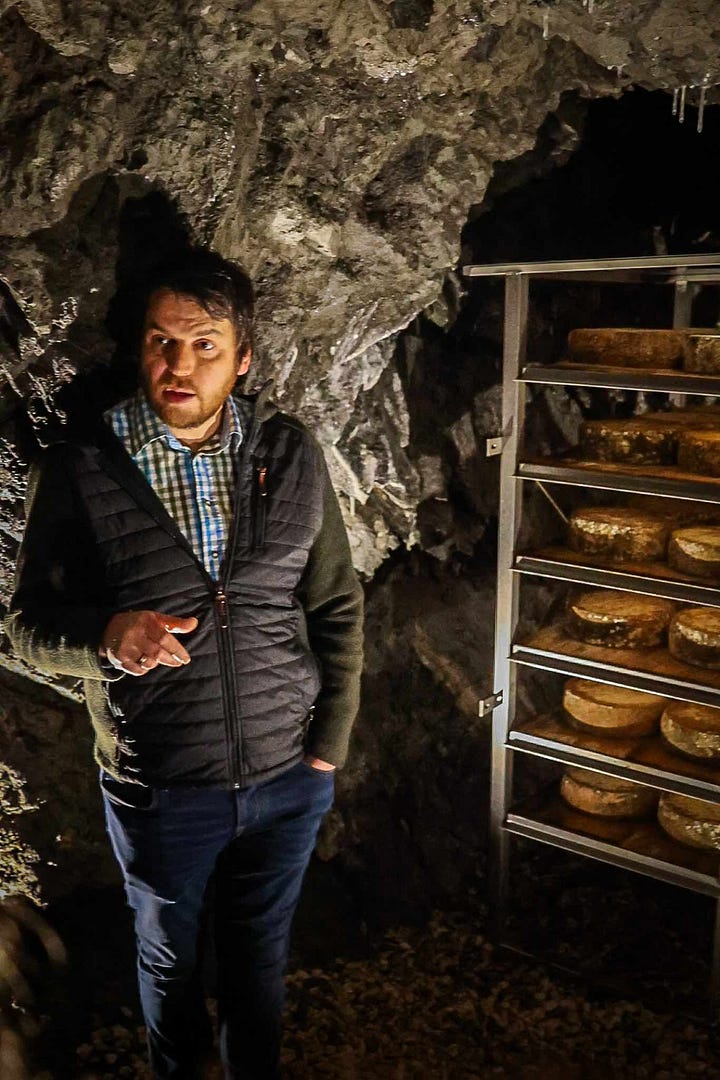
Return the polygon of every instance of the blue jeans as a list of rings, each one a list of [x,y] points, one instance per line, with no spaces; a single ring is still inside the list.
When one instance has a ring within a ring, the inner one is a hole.
[[[333,772],[318,771],[302,761],[279,776],[242,790],[190,788],[152,789],[118,782],[102,772],[101,781],[108,833],[124,877],[127,900],[134,914],[140,995],[147,1031],[151,1066],[157,1076],[195,1080],[202,1075],[202,1065],[212,1046],[212,1034],[200,977],[198,941],[204,897],[211,875],[214,882],[213,918],[218,968],[218,1012],[221,1052],[227,1077],[233,1080],[268,1080],[278,1077],[286,965],[291,923],[322,817],[333,803]]]

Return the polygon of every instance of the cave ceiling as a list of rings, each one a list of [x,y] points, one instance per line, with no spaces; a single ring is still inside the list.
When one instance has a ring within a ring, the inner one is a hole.
[[[391,0],[281,3],[268,0],[122,0],[0,0],[0,272],[4,309],[0,338],[0,418],[6,417],[0,453],[0,591],[7,595],[20,526],[24,471],[14,441],[13,410],[24,409],[41,441],[54,409],[57,389],[114,354],[104,317],[118,282],[161,249],[179,216],[195,238],[244,263],[258,284],[257,378],[274,377],[276,399],[308,421],[322,441],[343,499],[359,568],[370,574],[392,547],[417,541],[415,514],[423,483],[422,469],[405,455],[408,423],[402,384],[391,367],[397,334],[422,310],[443,322],[442,292],[458,263],[461,231],[471,207],[480,204],[497,165],[533,152],[541,124],[566,100],[618,95],[632,86],[668,91],[687,84],[691,101],[720,80],[720,6],[712,0],[553,0]],[[577,144],[578,132],[565,122],[566,153]]]

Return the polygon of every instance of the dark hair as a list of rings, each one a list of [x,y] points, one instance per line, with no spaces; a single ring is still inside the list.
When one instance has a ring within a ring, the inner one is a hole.
[[[195,247],[185,249],[168,257],[150,269],[144,285],[143,320],[152,294],[164,289],[197,301],[213,318],[228,318],[234,325],[241,355],[253,344],[254,289],[251,280],[241,266],[206,248]]]

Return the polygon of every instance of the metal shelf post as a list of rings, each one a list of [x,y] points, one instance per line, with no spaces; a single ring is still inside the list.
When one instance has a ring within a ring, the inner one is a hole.
[[[494,686],[505,690],[502,703],[494,709],[493,718],[490,819],[491,855],[491,908],[495,933],[501,934],[507,903],[510,837],[503,827],[509,806],[512,783],[512,752],[508,747],[508,733],[514,718],[515,688],[515,668],[510,662],[510,651],[516,628],[519,586],[511,567],[520,525],[521,507],[521,482],[514,476],[520,436],[524,426],[524,388],[517,379],[525,360],[527,336],[529,285],[527,275],[515,274],[506,277],[505,288],[501,470],[494,664]]]

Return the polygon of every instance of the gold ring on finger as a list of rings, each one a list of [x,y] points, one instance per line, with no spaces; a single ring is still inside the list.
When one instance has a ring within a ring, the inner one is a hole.
[[[137,662],[139,666],[144,666],[147,662],[148,658],[146,654],[142,654],[138,659]]]

